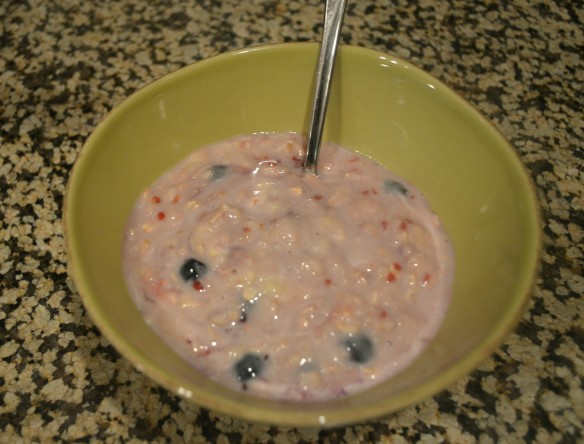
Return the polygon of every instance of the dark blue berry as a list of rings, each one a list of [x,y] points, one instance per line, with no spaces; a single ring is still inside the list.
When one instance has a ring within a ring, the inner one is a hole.
[[[220,179],[225,176],[225,175],[227,171],[227,166],[225,165],[216,165],[211,168],[211,179],[216,180]]]
[[[234,369],[237,379],[244,383],[259,376],[263,370],[265,357],[263,358],[255,354],[249,353],[244,355],[240,360],[236,362]]]
[[[369,337],[363,334],[357,334],[346,339],[343,343],[347,350],[349,354],[350,359],[354,362],[361,364],[368,362],[373,357],[374,351],[374,347],[372,342]]]
[[[183,264],[180,269],[180,274],[182,278],[186,281],[195,281],[201,278],[207,271],[207,266],[203,263],[193,258],[191,258],[186,260]]]
[[[397,181],[391,180],[386,180],[384,183],[384,187],[387,191],[391,192],[395,192],[399,193],[403,195],[407,195],[408,191],[406,187],[401,183]]]

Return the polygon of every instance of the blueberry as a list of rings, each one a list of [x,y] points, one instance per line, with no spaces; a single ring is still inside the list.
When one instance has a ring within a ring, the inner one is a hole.
[[[216,180],[220,179],[225,176],[225,175],[227,171],[227,166],[225,165],[216,165],[211,168],[210,176],[211,175],[212,180]]]
[[[384,183],[384,189],[390,192],[395,192],[399,193],[403,195],[407,195],[408,191],[406,187],[401,183],[397,181],[391,180],[386,180]]]
[[[207,266],[203,263],[193,258],[191,258],[186,260],[183,264],[180,269],[180,274],[182,278],[186,281],[195,281],[202,277],[207,271]]]
[[[372,359],[374,352],[374,347],[372,342],[370,338],[363,334],[357,334],[346,339],[343,343],[347,350],[349,354],[350,359],[354,362],[361,364],[365,363]]]
[[[244,383],[251,379],[253,379],[261,375],[264,365],[264,358],[252,353],[248,353],[243,356],[240,360],[235,363],[234,369],[237,379]]]

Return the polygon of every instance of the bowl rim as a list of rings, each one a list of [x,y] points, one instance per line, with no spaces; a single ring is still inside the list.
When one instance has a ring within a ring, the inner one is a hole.
[[[62,219],[68,263],[68,272],[91,320],[116,350],[136,368],[164,388],[203,407],[254,422],[285,426],[326,427],[345,425],[381,417],[419,402],[443,390],[470,373],[497,350],[506,338],[516,327],[524,313],[533,293],[541,265],[542,243],[542,230],[541,211],[534,183],[518,153],[497,128],[483,116],[481,112],[443,82],[410,62],[398,56],[361,46],[341,45],[340,52],[360,53],[390,61],[408,69],[412,76],[432,81],[433,85],[496,136],[507,151],[509,161],[514,162],[530,200],[534,226],[533,250],[532,259],[524,278],[523,292],[508,311],[503,321],[485,337],[481,343],[470,351],[459,357],[456,364],[420,385],[404,389],[389,400],[382,400],[357,409],[349,405],[331,410],[316,411],[301,408],[283,413],[274,408],[277,402],[268,401],[265,407],[245,408],[247,395],[234,399],[218,399],[211,390],[201,387],[187,389],[146,358],[112,328],[108,320],[103,317],[88,284],[76,264],[78,258],[76,245],[71,234],[71,228],[74,224],[71,208],[74,204],[75,186],[82,177],[87,153],[94,149],[94,142],[107,127],[110,122],[150,91],[161,87],[175,78],[214,64],[224,63],[251,52],[262,51],[317,50],[318,42],[293,42],[256,45],[226,52],[192,63],[152,81],[137,89],[110,110],[95,127],[81,148],[71,171],[65,188]],[[296,403],[300,408],[307,404]]]

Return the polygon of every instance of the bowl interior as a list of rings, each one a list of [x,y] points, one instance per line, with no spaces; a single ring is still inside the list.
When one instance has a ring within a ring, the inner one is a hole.
[[[498,346],[522,313],[532,287],[539,254],[539,215],[533,188],[516,154],[490,124],[446,86],[403,60],[362,48],[342,47],[337,61],[324,137],[369,156],[416,184],[425,194],[453,240],[458,261],[452,303],[441,330],[427,349],[405,372],[369,391],[337,401],[303,404],[261,400],[227,390],[201,376],[175,354],[143,322],[128,293],[122,276],[121,245],[125,221],[141,189],[195,148],[242,133],[291,131],[306,133],[312,81],[318,47],[314,44],[289,44],[254,48],[226,54],[191,65],[140,90],[115,109],[89,138],[78,159],[68,186],[65,216],[67,242],[73,279],[94,322],[122,354],[158,383],[204,406],[248,419],[287,425],[334,425],[362,420],[388,413],[439,391],[474,368]]]

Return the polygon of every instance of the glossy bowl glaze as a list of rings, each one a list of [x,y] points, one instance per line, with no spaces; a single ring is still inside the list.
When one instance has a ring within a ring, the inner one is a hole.
[[[425,351],[406,371],[368,391],[335,401],[307,403],[269,401],[226,389],[201,375],[169,349],[142,320],[124,284],[121,262],[121,246],[125,221],[139,193],[160,174],[199,146],[237,135],[258,132],[306,132],[309,117],[310,93],[318,48],[316,44],[285,44],[245,49],[196,63],[158,80],[129,97],[100,124],[85,144],[72,173],[66,198],[65,221],[70,272],[91,318],[116,348],[140,370],[166,388],[202,406],[250,420],[293,426],[329,426],[351,423],[384,415],[439,392],[472,370],[498,347],[522,314],[533,287],[539,258],[540,238],[539,213],[533,186],[513,149],[481,115],[440,82],[402,59],[359,47],[340,47],[324,137],[375,159],[421,188],[453,240],[457,258],[457,270],[451,307],[438,334]]]

